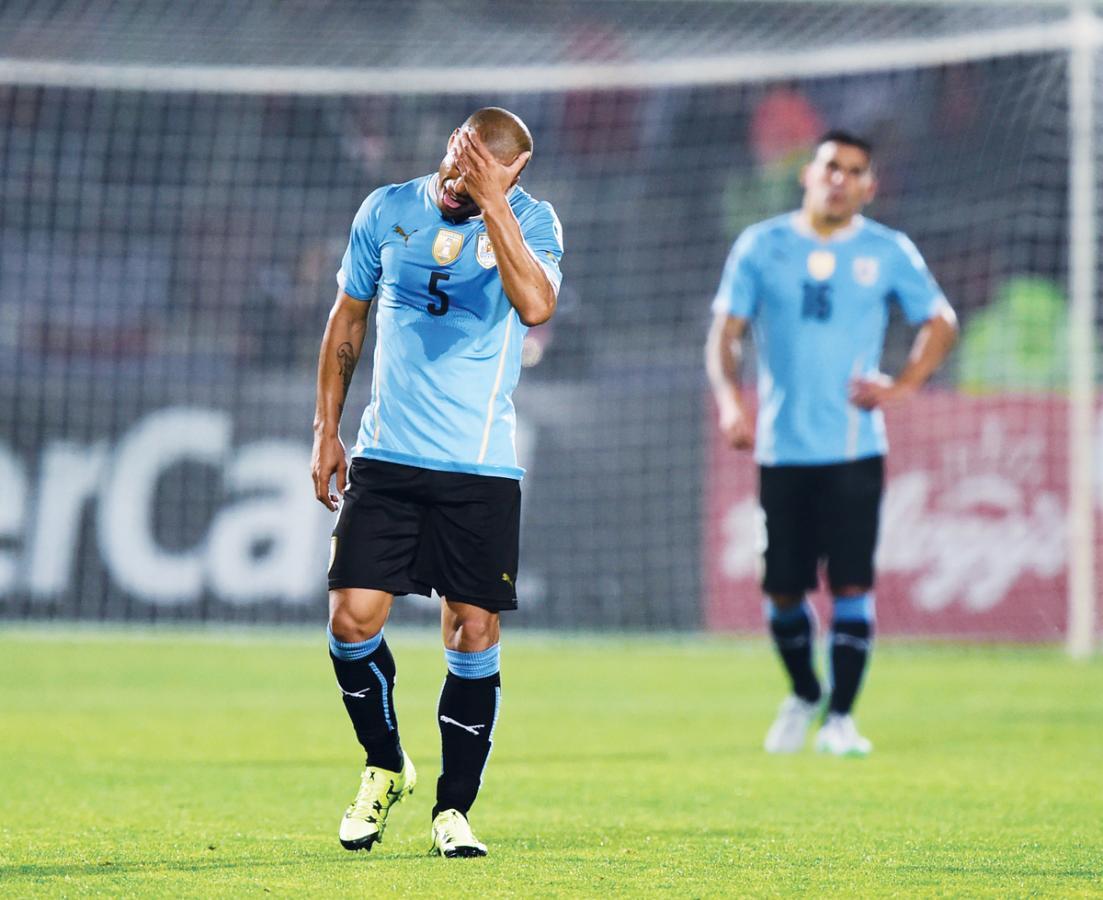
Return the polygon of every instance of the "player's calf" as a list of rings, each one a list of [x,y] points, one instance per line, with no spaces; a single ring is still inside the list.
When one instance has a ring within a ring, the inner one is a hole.
[[[448,671],[438,705],[438,724],[441,736],[442,756],[442,770],[437,787],[437,797],[433,812],[434,818],[443,811],[451,809],[465,815],[475,801],[493,744],[493,736],[499,712],[501,691],[499,644],[485,650],[473,652],[445,650]]]
[[[805,597],[798,604],[782,607],[772,599],[766,599],[765,610],[772,640],[789,676],[793,694],[807,703],[816,704],[821,696],[821,687],[814,668],[813,657],[816,629],[815,612]]]
[[[364,641],[350,642],[340,641],[329,631],[330,655],[344,705],[367,757],[359,791],[341,821],[339,835],[342,845],[349,850],[368,849],[382,839],[390,806],[412,792],[416,781],[416,773],[411,761],[401,748],[393,698],[396,668],[382,631]]]
[[[366,753],[366,764],[390,771],[399,771],[404,763],[399,739],[398,724],[393,695],[396,671],[396,666],[382,631],[366,640],[353,643],[340,641],[329,631],[329,647],[331,660],[342,699],[359,741]]]
[[[874,595],[870,592],[854,596],[835,596],[830,641],[830,651],[832,675],[832,689],[829,705],[829,713],[844,716],[849,715],[861,686],[868,662],[873,641],[874,627]]]

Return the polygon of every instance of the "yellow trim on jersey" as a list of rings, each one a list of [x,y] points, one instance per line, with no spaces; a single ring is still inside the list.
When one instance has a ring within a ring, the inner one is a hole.
[[[500,360],[494,384],[488,400],[487,414],[481,446],[477,461],[479,465],[483,463],[488,449],[490,434],[494,411],[494,402],[500,388],[507,356],[512,324],[515,314],[513,310],[509,311],[502,348],[500,352]]]

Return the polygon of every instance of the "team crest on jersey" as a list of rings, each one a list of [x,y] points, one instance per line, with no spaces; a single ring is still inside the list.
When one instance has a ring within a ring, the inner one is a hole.
[[[873,285],[877,282],[879,275],[879,260],[872,257],[856,257],[853,262],[853,277],[860,285],[868,287]]]
[[[834,253],[826,250],[816,250],[809,254],[807,261],[807,268],[810,275],[816,280],[824,281],[830,278],[836,269],[836,258]]]
[[[464,234],[444,228],[440,228],[434,240],[432,251],[435,260],[442,265],[447,265],[451,263],[459,256],[464,240]]]
[[[496,264],[496,258],[488,235],[481,232],[478,236],[476,250],[476,258],[479,265],[485,269],[492,269]]]

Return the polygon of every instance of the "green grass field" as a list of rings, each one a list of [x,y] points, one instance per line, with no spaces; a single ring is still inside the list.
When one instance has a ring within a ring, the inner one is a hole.
[[[433,711],[444,666],[434,635],[397,630],[389,637],[400,667],[397,697],[405,745],[420,768],[419,792],[393,811],[385,843],[368,854],[347,854],[336,841],[337,821],[358,785],[360,754],[338,698],[320,634],[236,632],[225,639],[189,633],[80,632],[9,629],[0,633],[0,896],[437,896],[1103,896],[1103,661],[1074,664],[1052,650],[882,643],[861,706],[860,722],[877,747],[868,761],[766,756],[760,742],[782,692],[782,678],[764,642],[511,636],[503,652],[503,708],[484,788],[471,820],[492,853],[487,859],[446,861],[427,857],[429,814],[440,752]]]

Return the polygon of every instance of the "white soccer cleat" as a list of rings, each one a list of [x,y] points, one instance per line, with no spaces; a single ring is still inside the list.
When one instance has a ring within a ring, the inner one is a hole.
[[[409,756],[404,753],[402,772],[394,772],[378,767],[367,766],[362,775],[360,788],[353,803],[349,806],[341,822],[339,833],[340,843],[348,850],[370,850],[373,844],[382,841],[390,806],[412,793],[416,783],[416,772]]]
[[[830,713],[817,734],[815,742],[815,748],[817,752],[843,757],[865,757],[872,751],[872,742],[859,734],[852,716]]]
[[[807,701],[795,695],[791,695],[782,702],[777,715],[766,736],[764,743],[765,750],[770,753],[795,753],[801,751],[805,744],[807,731],[820,709],[820,703]]]
[[[447,858],[459,858],[482,857],[487,855],[487,847],[475,838],[466,817],[456,809],[447,809],[440,812],[434,819],[432,825],[432,847],[430,853]]]

